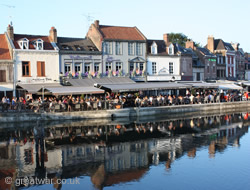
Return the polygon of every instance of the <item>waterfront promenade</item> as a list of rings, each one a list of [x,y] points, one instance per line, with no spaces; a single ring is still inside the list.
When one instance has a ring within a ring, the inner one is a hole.
[[[7,122],[34,121],[39,120],[49,121],[58,120],[64,121],[65,120],[82,120],[87,119],[110,118],[119,118],[140,117],[158,115],[183,115],[193,113],[191,114],[202,113],[219,113],[229,111],[248,111],[250,108],[250,101],[240,101],[238,102],[226,102],[218,103],[198,104],[176,105],[169,106],[151,107],[137,107],[120,109],[102,110],[81,111],[69,112],[51,112],[47,113],[19,112],[4,112],[0,113],[0,123]]]

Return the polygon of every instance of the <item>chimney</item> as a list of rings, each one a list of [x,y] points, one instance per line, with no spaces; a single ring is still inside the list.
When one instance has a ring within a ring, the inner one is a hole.
[[[187,40],[185,44],[185,45],[186,48],[190,48],[194,50],[195,49],[194,42],[191,40]]]
[[[57,31],[55,27],[51,27],[50,31],[49,32],[49,38],[51,42],[53,42],[57,43]]]
[[[7,33],[9,37],[13,42],[14,40],[14,29],[12,25],[8,25],[7,29]]]
[[[237,43],[231,43],[232,47],[236,50],[234,51],[238,51],[239,49],[239,45],[241,44]]]
[[[163,34],[163,39],[165,42],[165,44],[169,43],[169,34],[165,33],[167,34]]]
[[[214,50],[214,38],[211,34],[211,36],[208,36],[207,43],[207,49],[211,51],[209,52],[212,52],[213,54]]]
[[[98,28],[99,30],[99,20],[95,20],[94,23],[97,29]]]

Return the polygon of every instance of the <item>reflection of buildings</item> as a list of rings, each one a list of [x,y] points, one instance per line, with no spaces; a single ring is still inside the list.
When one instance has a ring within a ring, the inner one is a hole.
[[[65,126],[49,128],[39,128],[11,131],[6,131],[0,135],[0,139],[2,142],[0,146],[0,171],[3,176],[10,175],[19,178],[26,176],[46,176],[50,178],[71,178],[81,176],[91,176],[92,183],[98,188],[135,180],[139,180],[147,173],[150,165],[164,164],[167,170],[171,169],[171,164],[180,158],[184,155],[194,158],[198,153],[200,149],[206,147],[210,157],[214,157],[217,152],[223,151],[230,145],[239,146],[239,139],[248,131],[248,123],[242,123],[243,114],[234,114],[231,115],[199,117],[179,120],[167,120],[163,121],[121,125],[99,126],[90,127],[82,126],[71,127],[67,125]],[[40,138],[42,144],[37,142],[37,138]]]

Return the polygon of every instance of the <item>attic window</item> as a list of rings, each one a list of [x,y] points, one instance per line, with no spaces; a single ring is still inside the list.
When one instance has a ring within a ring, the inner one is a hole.
[[[81,51],[82,49],[80,46],[76,45],[75,46],[76,50]]]
[[[170,46],[168,48],[168,53],[169,55],[173,55],[174,53],[174,48],[172,44],[170,44]]]
[[[29,40],[26,38],[19,40],[19,42],[18,43],[21,49],[29,49]]]
[[[89,51],[94,51],[94,48],[92,46],[88,46]]]
[[[62,45],[62,48],[65,50],[69,50],[70,49],[69,46],[65,45]]]
[[[33,46],[38,50],[43,50],[43,40],[39,39],[37,40],[32,42]]]
[[[154,41],[153,44],[151,46],[151,54],[157,54],[158,53],[157,50],[157,45]]]

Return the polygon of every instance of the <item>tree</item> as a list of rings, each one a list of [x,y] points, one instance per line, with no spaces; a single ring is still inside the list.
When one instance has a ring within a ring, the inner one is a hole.
[[[185,44],[187,40],[193,40],[187,37],[189,36],[184,35],[186,34],[180,33],[170,33],[168,37],[169,37],[169,42],[176,43],[177,43],[183,47],[185,47]],[[203,45],[198,42],[194,42],[195,46],[198,47],[203,47],[201,46]]]
[[[188,39],[189,40],[187,36],[182,33],[170,33],[168,37],[169,37],[169,42],[176,43],[177,43],[182,46],[185,47],[185,43]]]

